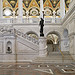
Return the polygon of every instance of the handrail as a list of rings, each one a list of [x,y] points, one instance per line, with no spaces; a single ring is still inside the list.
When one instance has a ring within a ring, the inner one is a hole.
[[[61,53],[63,60],[64,63],[64,55],[60,48],[58,47]]]
[[[18,30],[14,29],[16,35],[20,36],[34,43],[38,45],[39,44],[38,40],[32,37],[27,35],[28,34],[25,34]]]

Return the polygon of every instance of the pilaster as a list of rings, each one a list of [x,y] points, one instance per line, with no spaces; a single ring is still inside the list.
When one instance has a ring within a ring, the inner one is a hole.
[[[43,18],[43,10],[44,12],[43,5],[43,0],[40,0],[40,18]]]
[[[60,14],[61,18],[64,18],[65,14],[65,0],[60,0]]]
[[[19,23],[22,23],[23,13],[23,8],[22,1],[24,0],[18,0],[18,10],[19,8],[18,20]]]

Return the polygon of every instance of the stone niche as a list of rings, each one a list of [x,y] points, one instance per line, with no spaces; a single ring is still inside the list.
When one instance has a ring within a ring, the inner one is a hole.
[[[10,53],[14,54],[15,52],[15,37],[13,36],[4,36],[4,49],[5,53]]]
[[[11,41],[8,41],[7,43],[6,50],[7,48],[6,53],[10,53],[8,54],[12,53],[12,45]]]
[[[9,36],[4,36],[4,49],[3,62],[16,62],[16,61],[15,58],[16,60],[15,53],[16,55],[15,50],[15,37],[13,36],[7,35]]]

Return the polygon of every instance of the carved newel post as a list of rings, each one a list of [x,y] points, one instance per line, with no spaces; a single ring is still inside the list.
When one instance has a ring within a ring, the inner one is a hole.
[[[44,20],[45,19],[41,18],[40,23],[40,32],[39,45],[39,56],[41,57],[45,57],[47,54],[47,49],[46,38],[44,36],[43,30],[44,24]]]
[[[40,57],[44,57],[47,56],[47,49],[46,38],[44,37],[40,37],[39,40],[39,55]]]

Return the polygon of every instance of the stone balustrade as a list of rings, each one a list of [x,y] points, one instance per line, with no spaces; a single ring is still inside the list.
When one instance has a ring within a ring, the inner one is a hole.
[[[0,19],[0,24],[8,24],[13,22],[12,18],[4,18]]]
[[[19,23],[18,19],[16,18],[3,18],[1,19],[0,20],[0,24],[13,24],[11,23],[15,24]],[[40,20],[39,18],[23,18],[22,20],[22,24],[39,24]],[[56,23],[61,23],[61,19],[59,18],[44,18],[44,22],[45,24]]]
[[[38,39],[32,37],[19,31],[15,29],[14,30],[16,35],[19,36],[20,36],[28,40],[29,41],[30,41],[38,45],[39,45]]]

